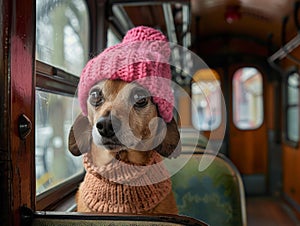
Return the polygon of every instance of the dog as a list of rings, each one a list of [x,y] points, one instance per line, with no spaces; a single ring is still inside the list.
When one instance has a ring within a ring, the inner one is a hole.
[[[142,171],[154,158],[157,163],[162,163],[163,157],[175,157],[179,155],[181,148],[178,126],[174,118],[169,123],[165,123],[159,120],[159,112],[155,103],[153,103],[151,95],[147,89],[136,83],[129,83],[119,80],[111,80],[107,79],[99,82],[90,89],[87,101],[87,116],[79,115],[70,129],[69,138],[69,151],[76,156],[84,154],[87,173],[84,180],[79,187],[76,197],[78,212],[126,213],[136,213],[179,214],[171,187],[170,179],[162,164],[158,169],[150,168]],[[132,184],[130,178],[125,180],[119,178],[117,170],[124,171],[122,167],[142,167],[134,172],[140,174],[137,184]],[[119,164],[112,172],[106,174],[107,166],[113,163]],[[154,184],[144,183],[144,178],[160,177],[161,172],[161,178],[154,180]],[[133,194],[134,198],[124,194]],[[109,174],[116,175],[111,177],[107,176]],[[90,174],[90,168],[94,168]],[[148,193],[152,189],[154,193]]]

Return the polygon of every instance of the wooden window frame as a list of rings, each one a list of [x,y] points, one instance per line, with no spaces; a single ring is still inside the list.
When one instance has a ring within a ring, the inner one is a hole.
[[[2,8],[1,19],[2,28],[0,34],[0,39],[2,46],[0,53],[0,85],[0,105],[1,103],[0,112],[0,130],[1,140],[0,145],[1,157],[0,190],[1,210],[0,212],[1,224],[6,225],[21,225],[20,207],[25,206],[35,210],[35,183],[31,183],[35,180],[35,163],[34,146],[35,138],[34,117],[35,113],[34,109],[35,103],[35,78],[34,74],[35,68],[35,0],[26,0],[12,1],[0,0]],[[20,124],[19,120],[21,115],[27,116],[28,126],[30,121],[32,126],[31,132],[25,137],[21,137],[18,128]]]

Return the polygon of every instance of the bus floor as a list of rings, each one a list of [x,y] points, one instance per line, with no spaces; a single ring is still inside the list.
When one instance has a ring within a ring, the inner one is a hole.
[[[246,198],[247,221],[247,225],[250,226],[300,226],[300,222],[295,215],[291,209],[284,202],[277,198],[271,197],[256,197],[258,196],[252,197],[251,196]]]

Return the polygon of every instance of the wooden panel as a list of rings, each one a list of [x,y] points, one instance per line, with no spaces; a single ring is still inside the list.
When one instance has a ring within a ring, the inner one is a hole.
[[[258,174],[263,173],[264,175],[267,171],[267,141],[266,126],[264,125],[256,130],[246,131],[238,130],[231,122],[230,135],[230,158],[235,164],[242,174]]]
[[[124,7],[128,15],[131,19],[134,25],[137,26],[141,25],[155,27],[159,26],[158,27],[163,30],[166,30],[166,28],[164,16],[163,11],[161,5],[143,5],[139,6],[128,6]]]
[[[274,109],[275,109],[274,96],[274,91],[275,93],[274,86],[272,83],[268,83],[267,85],[266,83],[266,91],[265,89],[266,100],[268,100],[266,103],[266,107],[265,112],[266,110],[266,115],[268,116],[267,121],[267,128],[273,130],[274,130],[275,126],[274,124],[275,122],[275,116],[273,108]]]
[[[295,186],[295,195],[294,193],[296,203],[298,204],[298,207],[300,207],[300,183],[298,179],[300,174],[300,149],[298,146],[297,152],[296,150],[294,162],[295,166],[294,172],[290,171],[291,175],[293,175],[293,178]],[[300,215],[299,208],[298,210],[298,215]]]
[[[1,26],[0,35],[1,48],[0,49],[0,95],[0,135],[1,139],[0,144],[0,201],[1,204],[0,219],[1,224],[6,225],[12,225],[12,219],[10,216],[12,212],[10,195],[12,194],[11,187],[10,179],[12,178],[12,174],[10,168],[10,154],[9,150],[10,146],[9,139],[9,123],[10,119],[9,104],[9,84],[8,80],[9,48],[9,44],[8,42],[10,34],[11,14],[11,1],[0,0],[1,7],[0,22]]]
[[[298,218],[299,220],[300,218],[300,214],[299,210],[300,204],[300,184],[298,179],[300,174],[300,148],[299,146],[296,148],[283,144],[283,190],[284,194],[288,197],[288,202],[292,201],[292,206]]]
[[[300,156],[299,147],[295,149],[295,148],[289,146],[284,144],[283,147],[283,190],[285,194],[286,194],[300,205],[300,185],[299,181],[294,178],[299,176],[297,175],[300,175],[300,166],[299,168]]]
[[[75,77],[69,73],[55,67],[39,61],[36,61],[36,84],[37,88],[44,90],[53,92],[58,93],[67,94],[73,97],[77,89],[77,85],[79,81],[79,78]]]
[[[186,96],[183,96],[179,97],[179,106],[178,108],[181,122],[181,126],[184,127],[192,127],[191,116],[191,107],[190,98]]]
[[[35,36],[35,1],[31,0],[14,0],[12,3],[11,43],[10,64],[10,77],[6,78],[10,80],[10,94],[11,92],[10,107],[11,122],[10,129],[10,150],[12,171],[12,181],[10,181],[12,190],[11,202],[12,206],[7,208],[12,208],[12,225],[20,225],[20,207],[25,206],[35,209],[35,177],[34,133],[34,124],[35,120],[34,115],[35,98],[34,81],[34,64],[35,48],[34,44]],[[25,114],[30,120],[32,124],[32,131],[26,139],[20,140],[18,132],[18,119],[21,114]]]
[[[299,208],[300,204],[300,184],[299,180],[300,176],[300,150],[299,141],[297,147],[292,147],[286,144],[283,137],[282,152],[283,162],[282,160],[283,167],[282,165],[283,171],[283,192],[290,198],[298,205]],[[292,67],[295,67],[295,63],[290,60],[286,58],[280,62],[284,70],[288,70]],[[296,49],[291,52],[291,54],[299,59],[300,59],[300,47],[297,47]],[[284,121],[283,115],[281,113],[282,119]],[[299,216],[299,211],[298,214]]]

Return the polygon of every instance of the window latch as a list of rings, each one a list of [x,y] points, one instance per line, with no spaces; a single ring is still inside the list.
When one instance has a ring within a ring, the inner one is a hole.
[[[27,139],[26,138],[30,133],[32,129],[32,124],[30,120],[26,115],[22,114],[21,114],[18,119],[18,127],[19,137],[23,140]]]

